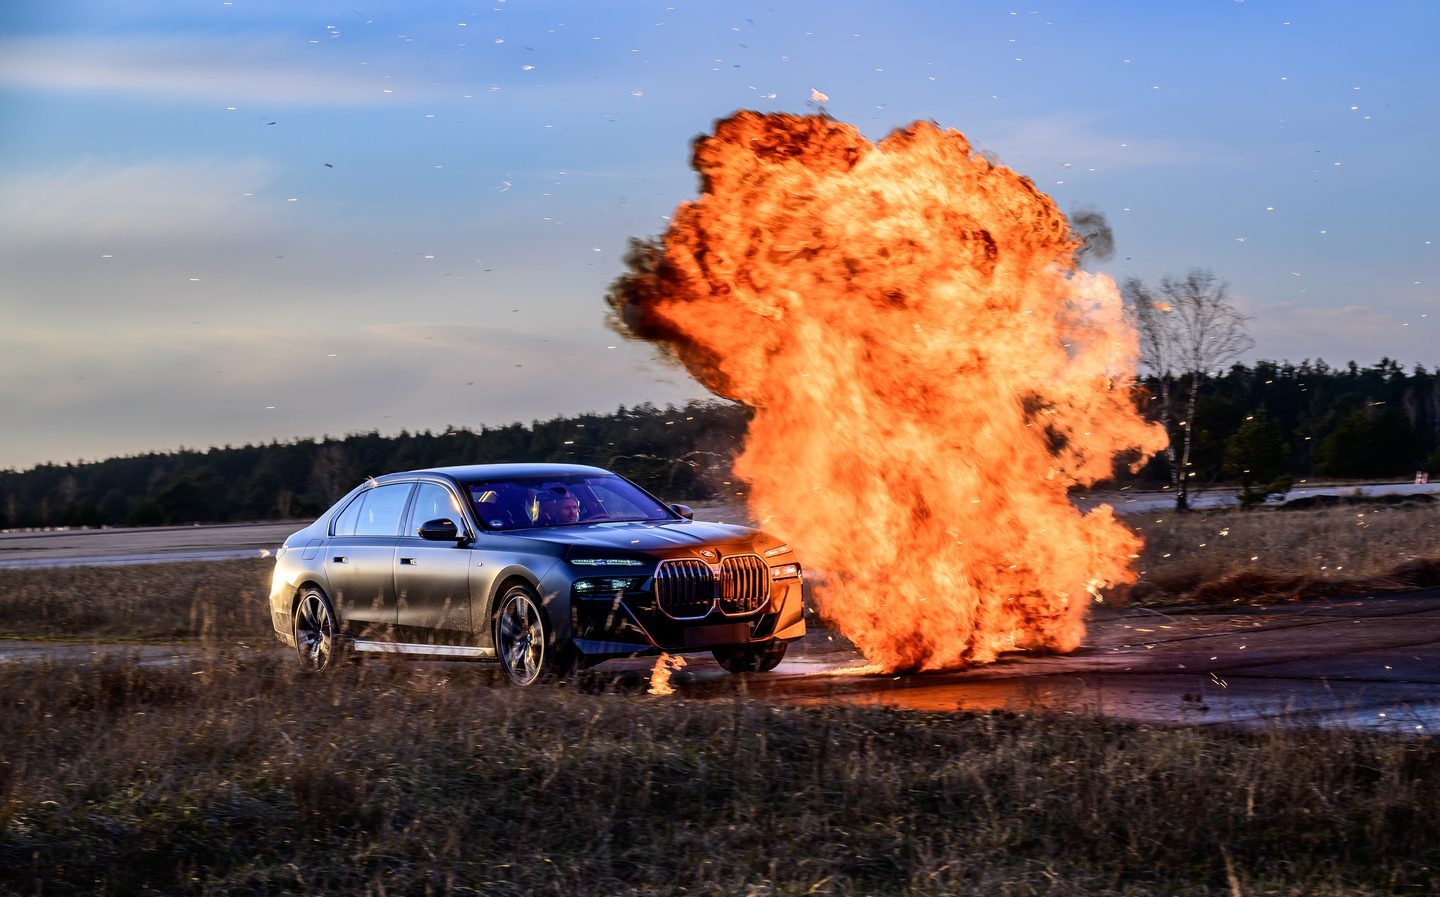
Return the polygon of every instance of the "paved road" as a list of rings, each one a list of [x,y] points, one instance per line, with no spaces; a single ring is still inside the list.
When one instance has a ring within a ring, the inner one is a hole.
[[[309,522],[291,522],[133,528],[75,529],[0,532],[0,568],[47,567],[89,565],[113,565],[167,562],[206,561],[270,556],[289,535]]]
[[[1286,503],[1308,497],[1327,496],[1361,496],[1368,497],[1392,495],[1404,496],[1440,494],[1440,483],[1400,483],[1394,484],[1338,485],[1318,486],[1298,485],[1283,496]],[[1076,505],[1087,510],[1102,504],[1110,504],[1119,515],[1173,509],[1175,500],[1173,492],[1125,492],[1079,494],[1072,498]],[[1237,489],[1206,489],[1191,495],[1189,499],[1191,508],[1204,509],[1235,507],[1239,505]]]
[[[79,664],[124,659],[133,660],[143,666],[174,663],[204,653],[202,648],[186,645],[157,645],[126,643],[81,643],[0,639],[0,664],[49,661],[54,663]]]

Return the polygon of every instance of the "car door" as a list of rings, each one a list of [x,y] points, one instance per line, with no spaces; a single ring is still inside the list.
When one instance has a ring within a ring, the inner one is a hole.
[[[405,482],[377,486],[359,495],[337,519],[335,532],[326,545],[325,569],[341,618],[352,632],[365,632],[371,636],[384,636],[397,623],[394,563],[401,522],[414,482]]]
[[[473,534],[456,497],[449,487],[438,482],[422,482],[417,485],[414,500],[396,550],[394,573],[398,627],[397,637],[406,642],[445,644],[468,643],[471,619],[469,573],[473,552],[469,547]],[[417,530],[426,521],[447,518],[456,524],[465,541],[440,542],[421,540]]]

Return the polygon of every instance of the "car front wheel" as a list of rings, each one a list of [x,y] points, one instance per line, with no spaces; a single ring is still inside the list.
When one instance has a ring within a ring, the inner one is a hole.
[[[717,662],[730,673],[765,672],[773,670],[783,660],[789,643],[783,642],[774,642],[758,646],[741,646],[715,649],[713,654]]]
[[[517,585],[510,588],[501,599],[495,621],[495,641],[498,661],[510,683],[523,687],[561,676],[570,669],[570,652],[556,642],[548,621],[534,592],[525,585]]]
[[[294,629],[295,643],[302,668],[309,672],[323,672],[333,668],[338,660],[340,648],[337,617],[329,600],[321,590],[310,588],[303,593],[298,603],[294,619]]]

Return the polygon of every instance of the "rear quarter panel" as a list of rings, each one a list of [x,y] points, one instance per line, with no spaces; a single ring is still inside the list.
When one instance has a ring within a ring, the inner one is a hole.
[[[295,599],[302,588],[312,584],[330,596],[330,585],[325,576],[323,567],[325,538],[324,519],[291,536],[278,553],[272,574],[269,604],[273,626],[279,640],[293,646],[294,640],[292,624]]]

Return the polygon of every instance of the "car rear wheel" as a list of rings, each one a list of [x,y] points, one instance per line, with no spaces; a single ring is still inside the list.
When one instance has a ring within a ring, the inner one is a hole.
[[[332,605],[324,593],[312,587],[303,593],[298,603],[294,619],[294,629],[295,643],[302,668],[309,672],[323,672],[334,668],[339,658],[340,646],[338,635],[338,621]]]
[[[495,641],[498,660],[507,678],[512,684],[523,687],[560,677],[572,667],[571,651],[556,642],[553,631],[536,595],[527,585],[515,585],[504,593],[495,620]]]
[[[731,647],[715,649],[713,654],[717,662],[729,673],[768,672],[774,669],[783,659],[789,645],[785,642],[773,642],[764,645]]]

